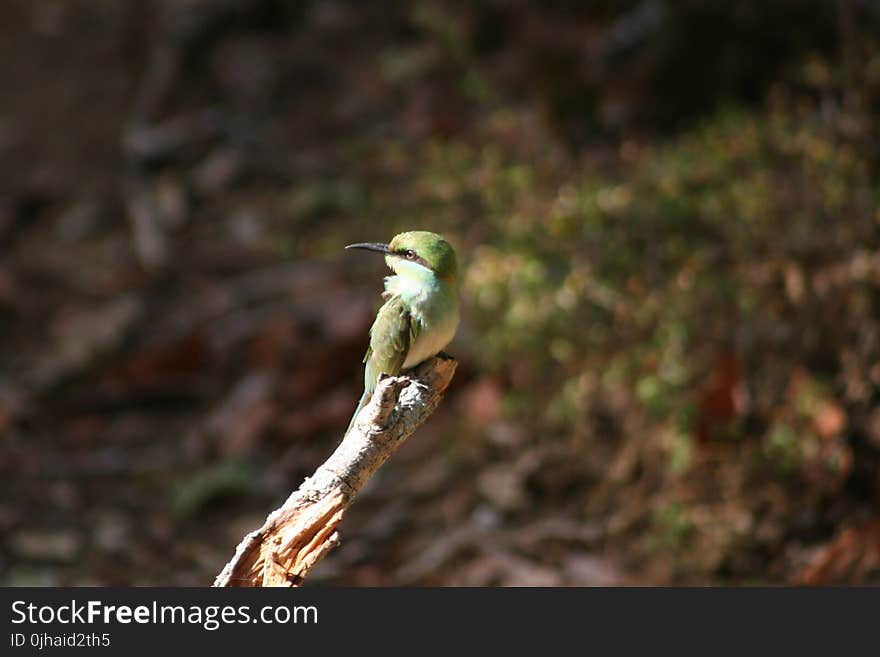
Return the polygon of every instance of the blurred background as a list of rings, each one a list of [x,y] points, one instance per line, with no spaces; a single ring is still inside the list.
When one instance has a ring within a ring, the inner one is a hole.
[[[880,3],[869,0],[565,1],[4,0],[0,11],[0,377],[0,582],[7,585],[208,585],[246,532],[255,527],[335,448],[361,391],[361,360],[385,271],[379,259],[342,252],[348,242],[387,240],[400,229],[441,231],[457,246],[462,264],[463,325],[450,349],[461,364],[443,406],[366,489],[341,526],[343,542],[309,578],[307,585],[880,584]]]

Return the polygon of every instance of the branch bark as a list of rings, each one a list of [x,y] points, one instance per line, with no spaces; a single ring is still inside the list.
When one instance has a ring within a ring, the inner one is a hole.
[[[262,527],[246,535],[237,548],[235,554],[215,580],[214,587],[299,586],[309,572],[339,541],[337,527],[346,509],[378,469],[432,413],[439,403],[454,374],[457,362],[449,357],[433,357],[406,374],[381,379],[371,400],[360,413],[353,427],[330,457],[288,497],[284,504],[269,515]]]

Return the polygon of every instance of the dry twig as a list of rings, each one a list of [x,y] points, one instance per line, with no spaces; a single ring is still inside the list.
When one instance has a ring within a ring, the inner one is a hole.
[[[338,543],[337,527],[345,510],[377,470],[436,408],[453,376],[457,363],[449,357],[434,357],[406,374],[381,380],[370,402],[361,412],[354,426],[327,461],[290,496],[284,504],[269,515],[262,527],[245,536],[232,559],[214,581],[215,587],[250,586],[298,586],[311,568]]]

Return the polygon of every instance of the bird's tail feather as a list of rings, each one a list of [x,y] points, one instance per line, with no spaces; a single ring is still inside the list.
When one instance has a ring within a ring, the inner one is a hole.
[[[354,425],[355,422],[358,415],[365,405],[369,402],[371,395],[365,390],[352,416],[348,427],[345,432],[345,435],[348,435]]]

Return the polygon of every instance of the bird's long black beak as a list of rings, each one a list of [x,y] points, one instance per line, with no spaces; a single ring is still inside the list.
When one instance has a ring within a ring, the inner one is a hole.
[[[389,254],[391,251],[388,244],[370,242],[368,243],[358,243],[345,246],[345,249],[360,249],[374,251]]]

